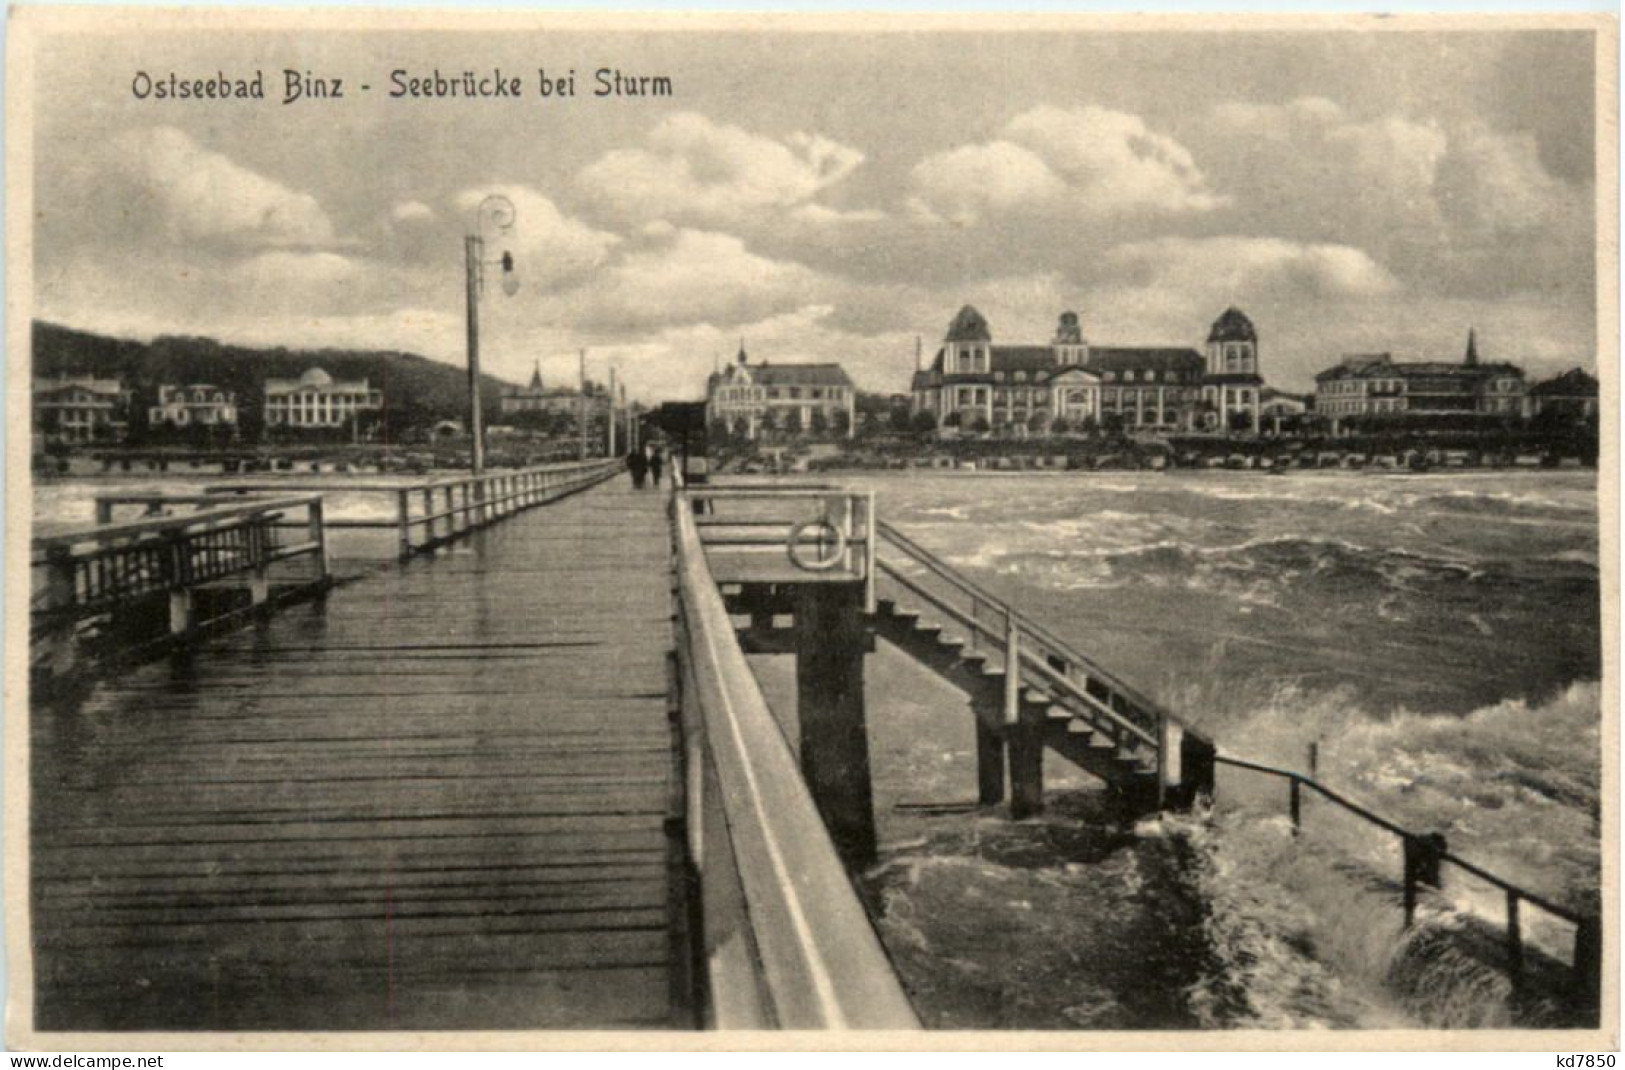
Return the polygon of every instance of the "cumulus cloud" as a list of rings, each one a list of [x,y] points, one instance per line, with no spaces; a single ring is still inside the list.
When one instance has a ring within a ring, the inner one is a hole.
[[[697,113],[683,112],[665,117],[638,147],[614,150],[582,169],[576,185],[586,202],[620,220],[666,219],[710,223],[729,222],[749,214],[805,206],[822,191],[846,178],[865,158],[860,151],[817,134],[796,133],[782,139],[759,135],[735,126],[717,123]]]
[[[1157,214],[1203,212],[1224,205],[1225,199],[1212,192],[1190,152],[1177,141],[1153,130],[1138,116],[1095,106],[1065,109],[1045,105],[1013,117],[994,141],[957,147],[924,159],[913,168],[910,207],[919,215],[969,226],[993,214],[1063,212],[1087,217],[1114,214]]]
[[[487,251],[494,259],[497,247],[513,252],[520,279],[547,284],[578,277],[602,265],[622,239],[617,235],[596,229],[562,212],[549,197],[533,189],[520,185],[468,188],[453,198],[458,213],[471,218],[490,195],[506,196],[514,207],[514,222],[508,231],[500,231],[486,226],[484,233],[493,246]]]
[[[314,196],[296,191],[236,163],[224,155],[205,148],[187,134],[169,126],[126,131],[113,139],[113,156],[143,197],[151,202],[172,240],[249,248],[320,247],[334,244],[334,227]]]
[[[392,219],[398,222],[422,222],[436,219],[436,214],[430,206],[420,201],[412,200],[399,203],[394,206],[391,213]]]
[[[1207,238],[1168,237],[1118,246],[1107,255],[1107,270],[1119,285],[1177,292],[1208,304],[1229,299],[1228,295],[1252,293],[1278,300],[1289,295],[1311,298],[1380,296],[1391,292],[1398,286],[1390,273],[1360,249],[1341,244],[1295,242],[1276,238],[1226,236]]]
[[[723,233],[681,228],[654,238],[650,246],[626,253],[595,276],[588,285],[568,299],[575,317],[587,326],[633,329],[705,322],[726,325],[750,322],[815,302],[817,294],[827,288],[826,280],[801,264],[764,257],[750,251],[739,237]]]
[[[1478,234],[1497,235],[1521,234],[1544,229],[1552,223],[1572,196],[1563,183],[1548,173],[1541,162],[1535,137],[1527,133],[1500,134],[1481,124],[1472,124],[1453,140],[1449,152],[1441,162],[1437,177],[1437,191],[1442,211],[1454,222]]]

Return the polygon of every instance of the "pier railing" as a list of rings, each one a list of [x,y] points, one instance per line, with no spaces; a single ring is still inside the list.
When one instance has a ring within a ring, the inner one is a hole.
[[[1359,819],[1363,823],[1398,838],[1403,849],[1402,876],[1404,921],[1407,927],[1413,923],[1421,887],[1443,888],[1442,867],[1449,864],[1495,888],[1505,896],[1504,942],[1506,968],[1515,988],[1522,985],[1525,965],[1522,907],[1525,903],[1575,927],[1571,964],[1575,985],[1595,999],[1601,964],[1601,919],[1562,906],[1490,872],[1450,851],[1443,835],[1413,831],[1349,799],[1314,778],[1303,773],[1220,754],[1215,759],[1216,763],[1284,781],[1288,784],[1288,810],[1295,833],[1303,828],[1303,794],[1305,789]]]
[[[1020,665],[1020,673],[1006,673],[1005,723],[1018,722],[1021,688],[1035,688],[1127,753],[1139,752],[1156,760],[1161,787],[1180,782],[1179,754],[1185,733],[1183,723],[1160,705],[1103,668],[1041,624],[963,574],[887,522],[878,522],[879,549],[876,572],[911,594],[956,627],[964,630],[971,649],[985,649],[1008,665]]]
[[[261,494],[297,491],[333,494],[381,496],[388,504],[388,517],[332,517],[327,522],[332,530],[394,531],[397,556],[403,560],[461,537],[519,511],[543,504],[610,478],[625,467],[618,458],[496,472],[481,476],[450,476],[412,483],[350,481],[300,482],[292,477],[225,483],[208,487],[210,494]]]
[[[683,496],[694,505],[695,523],[708,556],[713,577],[720,583],[768,583],[774,580],[804,582],[815,579],[865,582],[867,608],[873,609],[872,583],[877,521],[873,492],[849,492],[835,485],[817,484],[776,484],[770,487],[694,485],[683,488]]]
[[[684,739],[685,831],[689,860],[700,886],[700,944],[708,992],[708,1025],[720,1028],[918,1028],[919,1023],[843,866],[790,748],[746,661],[709,565],[690,498],[702,489],[696,487],[673,497],[679,707]]]
[[[297,586],[326,585],[329,575],[322,497],[305,493],[233,504],[191,495],[178,499],[199,509],[176,515],[154,516],[34,537],[30,546],[34,589],[31,599],[31,627],[37,636],[152,596],[169,595],[170,635],[186,636],[198,625],[195,594],[203,588],[227,584],[248,589],[253,607],[269,599],[272,566],[304,558],[311,566]],[[303,539],[282,540],[276,532],[290,527],[304,534]],[[112,516],[110,504],[98,514]]]

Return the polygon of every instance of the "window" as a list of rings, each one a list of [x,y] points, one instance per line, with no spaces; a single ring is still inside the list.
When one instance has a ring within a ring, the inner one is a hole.
[[[994,380],[1001,383],[1004,382],[1005,376],[1004,372],[998,371],[994,373]]]
[[[1103,375],[1103,381],[1107,382],[1111,382],[1115,381],[1115,373],[1111,371],[1106,371]]]
[[[1026,381],[1027,377],[1026,372],[1017,370],[1013,377],[1015,382],[1021,383]]]

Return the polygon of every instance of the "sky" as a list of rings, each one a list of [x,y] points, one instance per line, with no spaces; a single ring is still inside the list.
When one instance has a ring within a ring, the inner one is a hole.
[[[459,32],[157,32],[60,36],[43,41],[35,65],[35,316],[129,338],[195,333],[253,346],[399,348],[458,365],[465,359],[463,243],[489,193],[506,195],[517,211],[509,231],[486,228],[490,252],[512,251],[520,288],[511,298],[492,285],[480,305],[483,368],[509,380],[572,381],[580,347],[596,379],[611,368],[644,401],[703,396],[705,375],[744,344],[754,361],[839,361],[866,390],[905,392],[920,338],[929,360],[958,308],[971,302],[990,320],[995,343],[1047,343],[1061,311],[1077,311],[1093,344],[1200,346],[1214,317],[1234,303],[1256,322],[1263,375],[1275,387],[1302,391],[1343,353],[1390,351],[1399,359],[1460,359],[1471,327],[1484,360],[1515,360],[1537,378],[1596,362],[1594,41],[1589,31],[1123,32],[1058,24],[1040,32],[1002,32],[991,21],[913,33],[489,31],[471,17]],[[392,99],[389,76],[496,70],[524,79],[519,99]],[[247,78],[259,70],[269,100],[138,100],[136,75]],[[670,97],[591,97],[593,70],[669,77]],[[344,81],[344,98],[282,103],[285,68]],[[577,97],[539,96],[538,71],[576,74]]]

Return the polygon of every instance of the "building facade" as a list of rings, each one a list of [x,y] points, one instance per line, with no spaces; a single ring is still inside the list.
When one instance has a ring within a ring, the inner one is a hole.
[[[506,388],[500,399],[500,412],[502,417],[510,417],[525,413],[539,413],[579,418],[583,408],[583,393],[578,389],[544,386],[538,360],[528,386]],[[593,383],[588,383],[585,404],[589,420],[605,417],[609,409],[609,397],[607,393],[596,389]]]
[[[336,381],[319,367],[312,367],[296,380],[266,379],[264,387],[264,413],[266,427],[311,428],[340,428],[360,413],[381,411],[383,404],[382,392],[371,389],[368,380]]]
[[[724,425],[729,431],[755,440],[767,429],[794,433],[835,433],[849,438],[854,432],[856,421],[856,387],[839,363],[750,364],[743,343],[734,363],[708,378],[706,421],[709,426]]]
[[[130,396],[117,379],[99,379],[92,375],[63,377],[33,380],[32,389],[34,425],[46,444],[82,444],[121,441],[127,433]]]
[[[225,428],[235,435],[238,422],[234,393],[208,384],[175,385],[163,384],[158,387],[157,404],[148,408],[148,422],[151,427],[172,426],[176,428],[198,427]]]
[[[1055,335],[1048,345],[996,345],[985,317],[967,305],[955,317],[931,366],[917,370],[912,383],[912,409],[935,417],[939,426],[981,427],[1000,433],[1041,434],[1058,427],[1076,428],[1085,422],[1118,422],[1127,431],[1150,433],[1228,429],[1238,416],[1256,432],[1262,409],[1256,330],[1240,310],[1229,308],[1211,327],[1205,356],[1194,348],[1093,346],[1085,339],[1077,313],[1062,313]]]
[[[1508,363],[1480,363],[1475,334],[1470,332],[1463,362],[1395,362],[1389,353],[1346,355],[1339,364],[1316,375],[1315,411],[1331,420],[1334,431],[1345,428],[1349,422],[1370,420],[1422,422],[1429,418],[1517,417],[1524,412],[1526,392],[1523,369]]]
[[[1593,420],[1597,416],[1599,399],[1599,381],[1581,368],[1576,367],[1553,378],[1533,385],[1528,389],[1525,399],[1524,414],[1529,417],[1561,418],[1574,422]]]

